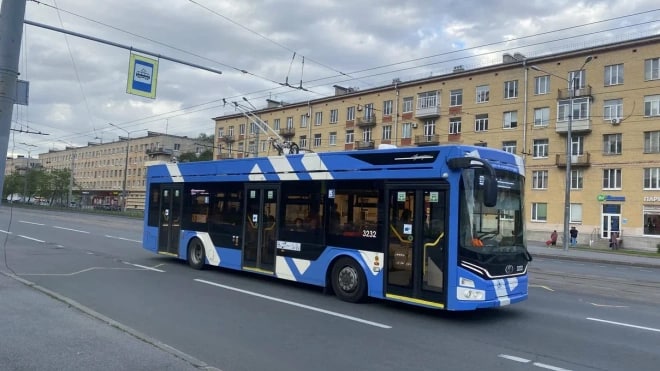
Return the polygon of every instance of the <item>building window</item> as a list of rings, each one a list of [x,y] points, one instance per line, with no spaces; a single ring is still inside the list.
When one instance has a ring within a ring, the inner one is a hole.
[[[573,98],[572,116],[572,120],[578,120],[585,119],[589,118],[589,102],[588,98]],[[558,102],[558,114],[557,121],[568,121],[571,113],[570,104],[570,100],[562,100]]]
[[[609,155],[620,155],[622,152],[622,134],[618,133],[619,134],[607,134],[603,136],[603,148],[604,154]]]
[[[319,134],[314,134],[314,147],[320,147],[322,144],[322,134],[318,133]]]
[[[531,212],[532,213],[531,217],[532,221],[540,222],[544,222],[547,221],[547,203],[532,203]]]
[[[300,127],[302,128],[306,128],[308,125],[308,114],[302,114],[300,117]]]
[[[286,128],[288,129],[292,129],[294,126],[293,121],[293,117],[287,117],[286,122]]]
[[[502,149],[506,152],[510,153],[515,154],[517,149],[517,145],[516,141],[506,141],[502,143]]]
[[[475,132],[480,132],[489,130],[488,129],[488,114],[479,114],[475,116]]]
[[[393,102],[392,100],[388,100],[383,102],[383,115],[386,116],[392,116]]]
[[[573,82],[573,89],[577,89],[584,88],[586,85],[586,72],[585,70],[582,70],[578,71],[571,71],[567,80]],[[571,88],[570,85],[569,88]]]
[[[315,119],[314,124],[315,126],[319,126],[322,125],[323,116],[322,112],[316,112],[315,115]]]
[[[621,189],[621,169],[603,169],[603,189]]]
[[[549,107],[544,107],[540,108],[535,108],[534,111],[534,126],[537,127],[546,127],[549,125],[550,117],[550,111]]]
[[[660,95],[656,95],[652,96],[645,96],[644,101],[644,116],[660,116]]]
[[[307,136],[303,135],[304,136],[300,136],[299,141],[300,148],[307,148]]]
[[[218,131],[218,137],[220,138],[224,136],[224,128],[219,128]],[[142,148],[142,146],[144,145],[140,145],[141,150]]]
[[[605,120],[610,120],[614,119],[621,118],[623,113],[623,99],[613,99],[611,100],[604,100],[603,104],[604,106],[604,111],[603,115]]]
[[[437,103],[438,97],[437,91],[430,91],[428,92],[419,93],[417,97],[417,109],[435,108],[439,105]]]
[[[644,153],[660,153],[660,131],[654,131],[650,132],[644,132]]]
[[[549,146],[548,139],[534,139],[533,142],[533,158],[547,158],[548,156],[548,152]]]
[[[604,75],[604,85],[606,86],[619,85],[624,83],[624,71],[623,64],[617,64],[615,65],[605,66]]]
[[[655,80],[660,79],[660,58],[652,58],[654,59],[649,59],[645,60],[645,72],[644,70],[645,76],[644,74],[645,78],[646,81],[651,80]]]
[[[478,86],[476,89],[476,103],[484,103],[489,101],[489,86],[487,85],[481,85],[483,86]]]
[[[570,223],[581,223],[582,221],[582,204],[570,204],[570,206],[569,219]]]
[[[584,153],[584,136],[580,135],[576,135],[571,137],[571,155],[583,155]]]
[[[535,77],[535,88],[534,93],[535,95],[539,95],[548,94],[550,89],[550,75],[543,75],[545,76],[541,76]]]
[[[583,171],[580,169],[571,169],[571,189],[582,189],[583,187]]]
[[[412,123],[408,123],[410,122],[406,123],[403,123],[402,126],[402,138],[404,139],[408,139],[412,137]]]
[[[518,96],[518,80],[515,80],[511,81],[506,81],[504,84],[504,98],[507,99],[517,98]]]
[[[660,170],[659,166],[654,168],[644,168],[644,190],[660,190]]]
[[[660,230],[657,228],[659,227],[658,223],[660,222],[658,219],[660,216],[660,207],[655,205],[643,205],[644,229],[644,234],[651,235],[656,235],[660,234]]]
[[[413,111],[413,97],[404,97],[403,100],[403,113],[409,113]]]
[[[459,117],[453,117],[449,119],[449,134],[460,134],[461,132],[461,118]]]
[[[462,89],[457,89],[455,90],[451,90],[450,93],[450,106],[461,106],[462,104],[462,98],[463,94]]]
[[[374,107],[373,103],[369,103],[364,105],[364,116],[362,116],[366,119],[369,119],[373,117],[374,115]]]
[[[346,144],[350,144],[354,143],[354,131],[352,130],[348,130],[346,131],[345,142]]]
[[[371,142],[373,131],[372,133],[372,128],[367,128],[362,130],[362,137],[363,141],[367,142]]]
[[[330,124],[336,124],[338,121],[338,109],[332,109],[330,112]]]
[[[532,189],[547,189],[548,179],[548,171],[546,170],[542,170],[538,171],[533,171],[532,174]]]
[[[431,136],[435,134],[435,127],[436,125],[435,120],[431,119],[426,119],[428,120],[425,120],[423,125],[424,135],[428,137],[429,136]]]
[[[503,119],[503,127],[506,129],[516,128],[517,126],[517,111],[507,111],[509,112],[504,112]]]
[[[347,121],[354,121],[355,119],[355,106],[351,106],[347,108]]]
[[[385,140],[391,140],[392,138],[392,125],[384,125],[382,129],[382,139]]]
[[[280,119],[278,118],[273,120],[273,128],[275,131],[280,130]]]
[[[329,145],[334,146],[337,144],[337,133],[335,132],[330,132],[329,135]]]

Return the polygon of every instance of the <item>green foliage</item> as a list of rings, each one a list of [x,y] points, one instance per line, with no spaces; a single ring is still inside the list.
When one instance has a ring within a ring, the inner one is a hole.
[[[23,195],[28,202],[38,196],[45,197],[52,203],[54,200],[65,201],[67,196],[72,172],[68,169],[61,170],[55,169],[47,171],[42,168],[30,169],[23,173],[16,173],[6,176],[4,186],[3,199],[6,199],[9,194],[18,194]]]

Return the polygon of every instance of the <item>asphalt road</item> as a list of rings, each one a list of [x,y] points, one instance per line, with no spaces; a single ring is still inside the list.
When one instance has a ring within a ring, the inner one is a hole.
[[[13,271],[17,275],[71,299],[93,310],[222,370],[440,370],[656,370],[660,361],[660,296],[660,269],[621,267],[590,263],[560,262],[550,259],[535,259],[531,271],[530,299],[523,303],[494,310],[460,313],[439,312],[375,300],[364,304],[348,304],[323,293],[317,288],[265,278],[246,273],[215,269],[195,271],[175,259],[152,255],[141,248],[141,221],[114,217],[14,209],[1,208],[0,213],[0,238],[4,239],[0,269]]]

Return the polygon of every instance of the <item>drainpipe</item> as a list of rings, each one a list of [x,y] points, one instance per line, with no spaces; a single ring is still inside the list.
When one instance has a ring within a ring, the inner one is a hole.
[[[394,117],[394,138],[393,136],[394,141],[394,145],[398,147],[398,116],[399,118],[398,109],[399,97],[400,93],[398,87],[398,82],[394,83],[395,92],[396,100],[395,98]]]
[[[527,163],[526,162],[527,152],[527,127],[528,105],[528,69],[526,63],[526,59],[524,59],[522,63],[524,70],[524,83],[525,87],[524,94],[524,101],[523,108],[524,106],[523,123],[523,152],[522,150],[523,164]]]

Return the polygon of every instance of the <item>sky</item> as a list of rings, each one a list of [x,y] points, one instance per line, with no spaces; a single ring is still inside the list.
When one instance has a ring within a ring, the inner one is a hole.
[[[140,55],[158,59],[158,55],[223,72],[220,74],[159,58],[156,98],[152,99],[126,93],[130,50],[97,42],[32,25],[24,25],[18,77],[30,83],[29,105],[14,107],[8,155],[33,155],[68,146],[83,146],[90,142],[110,142],[129,132],[131,137],[145,136],[147,130],[191,137],[214,133],[213,117],[237,113],[232,101],[262,109],[268,99],[286,102],[298,102],[334,95],[333,85],[363,89],[390,84],[394,78],[406,81],[450,72],[457,64],[469,69],[501,62],[503,54],[519,52],[529,57],[646,36],[660,33],[660,5],[653,0],[601,1],[534,0],[512,1],[362,0],[358,1],[330,0],[301,1],[297,0],[124,0],[102,1],[78,0],[27,0],[25,20],[146,51]]]

